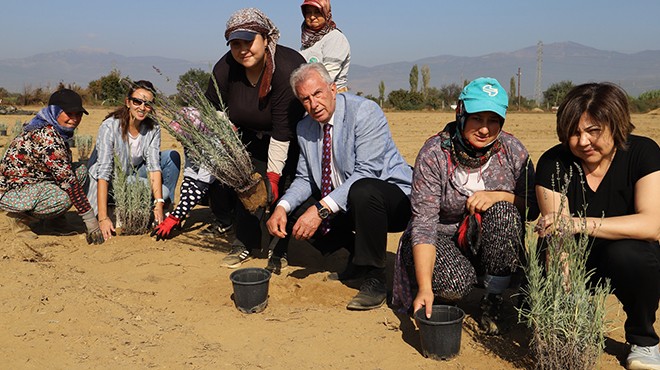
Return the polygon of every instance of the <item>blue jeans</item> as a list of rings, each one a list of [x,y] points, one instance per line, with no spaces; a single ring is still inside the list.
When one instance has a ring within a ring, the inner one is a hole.
[[[160,152],[160,163],[162,178],[162,195],[165,200],[169,199],[172,204],[174,202],[176,186],[179,176],[181,165],[181,158],[179,153],[174,150],[166,150]],[[145,164],[143,163],[137,168],[137,174],[139,178],[148,179],[148,177]]]

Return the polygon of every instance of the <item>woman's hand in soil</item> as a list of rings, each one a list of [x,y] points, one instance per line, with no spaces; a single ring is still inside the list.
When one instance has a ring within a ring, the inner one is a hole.
[[[103,236],[104,240],[106,240],[110,239],[115,231],[115,229],[112,221],[110,218],[106,217],[106,218],[100,220],[99,223],[99,227]]]

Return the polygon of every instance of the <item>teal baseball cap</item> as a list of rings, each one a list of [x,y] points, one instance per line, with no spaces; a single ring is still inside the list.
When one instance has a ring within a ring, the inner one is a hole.
[[[508,107],[508,94],[498,81],[494,78],[488,77],[482,77],[474,80],[466,85],[459,96],[459,100],[463,102],[466,113],[470,114],[479,112],[490,111],[494,112],[504,119],[506,115],[506,111]]]

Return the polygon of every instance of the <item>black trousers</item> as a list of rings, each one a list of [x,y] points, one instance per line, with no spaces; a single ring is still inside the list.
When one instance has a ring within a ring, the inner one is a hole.
[[[615,295],[622,304],[627,316],[624,326],[626,341],[632,344],[643,346],[653,346],[658,344],[659,338],[653,327],[660,299],[660,246],[657,241],[653,242],[625,239],[627,240],[604,241],[600,239],[592,248],[587,261],[587,269],[595,269],[594,279],[609,278]]]
[[[350,252],[352,263],[356,265],[380,268],[385,268],[386,260],[387,236],[388,232],[399,232],[405,230],[411,215],[410,199],[398,186],[379,179],[365,178],[357,181],[351,186],[348,197],[348,211],[335,214],[331,217],[330,231],[324,236],[318,230],[309,242],[324,254],[329,254],[341,248],[345,248]],[[296,221],[308,208],[321,199],[320,193],[316,193],[290,214],[287,224],[287,233],[291,236],[292,228]],[[275,250],[276,254],[281,253],[287,249],[288,237],[279,241]]]
[[[227,224],[233,221],[235,236],[231,246],[242,246],[251,251],[264,250],[269,244],[272,238],[265,225],[266,217],[265,210],[259,210],[256,215],[248,212],[238,198],[234,190],[222,185],[218,184],[211,187],[209,201],[213,213],[219,221]],[[267,162],[267,150],[270,137],[265,134],[263,137],[252,142],[248,145],[254,170],[262,175],[266,182]],[[281,196],[292,182],[295,174],[299,150],[297,146],[291,143],[288,154],[288,158],[279,182],[279,195]]]

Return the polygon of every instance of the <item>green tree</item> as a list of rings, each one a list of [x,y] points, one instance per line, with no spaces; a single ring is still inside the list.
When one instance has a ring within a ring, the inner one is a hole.
[[[647,112],[654,109],[660,107],[660,90],[651,90],[643,93],[636,99],[629,97],[630,107],[633,112]]]
[[[126,89],[121,82],[123,78],[120,71],[114,68],[108,75],[104,76],[97,80],[90,81],[88,88],[89,93],[95,100],[103,105],[115,105],[119,104],[124,100],[124,96],[126,92]]]
[[[422,81],[422,94],[427,97],[430,81],[431,79],[430,68],[428,65],[423,65],[421,69]]]
[[[426,90],[426,94],[424,98],[424,107],[431,109],[436,110],[445,108],[446,104],[441,92],[438,88],[434,87],[430,87]]]
[[[418,87],[419,73],[418,65],[414,64],[410,72],[409,80],[410,86],[410,92],[412,93],[417,92]]]
[[[547,90],[543,92],[544,101],[544,105],[549,106],[555,106],[560,104],[566,95],[574,86],[572,81],[567,80],[552,84]]]
[[[180,76],[177,85],[177,93],[178,91],[177,100],[178,103],[184,105],[189,104],[181,99],[182,96],[186,96],[186,94],[182,94],[182,91],[196,85],[202,90],[200,91],[205,91],[211,77],[210,73],[198,68],[192,68],[185,73]]]
[[[388,100],[391,106],[397,109],[402,110],[416,110],[424,108],[424,100],[422,95],[418,92],[410,92],[403,89],[399,89],[391,92],[388,95]]]
[[[378,100],[379,104],[381,107],[382,108],[384,102],[385,92],[385,84],[383,80],[381,80],[378,87],[379,95]]]
[[[441,87],[440,92],[443,100],[449,103],[449,104],[453,104],[457,102],[460,94],[463,88],[463,87],[455,83],[445,85]]]

